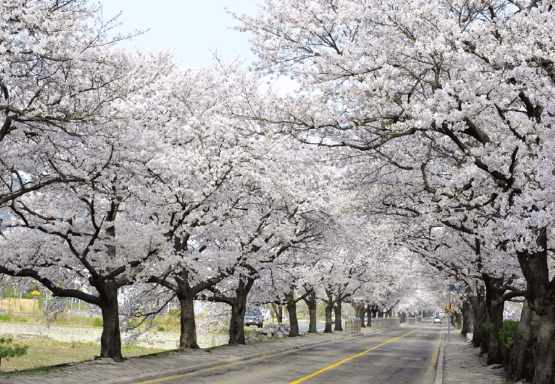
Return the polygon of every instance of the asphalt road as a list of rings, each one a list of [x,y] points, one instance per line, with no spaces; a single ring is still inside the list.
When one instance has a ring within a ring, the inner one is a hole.
[[[427,322],[378,333],[367,334],[311,347],[289,351],[275,355],[195,372],[177,377],[152,380],[147,383],[180,384],[184,383],[207,384],[266,384],[287,383],[291,384],[304,383],[308,384],[323,383],[407,384],[412,383],[424,384],[433,383],[439,343],[440,333],[443,326]]]

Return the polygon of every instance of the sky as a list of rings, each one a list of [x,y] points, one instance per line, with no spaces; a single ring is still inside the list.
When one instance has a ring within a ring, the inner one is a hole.
[[[209,64],[212,59],[211,51],[216,50],[225,58],[231,59],[240,54],[248,57],[248,61],[254,60],[254,56],[250,53],[248,34],[235,31],[231,28],[240,23],[225,12],[224,7],[239,14],[243,12],[255,15],[257,8],[252,0],[101,0],[103,19],[106,21],[122,12],[119,20],[124,23],[117,31],[121,33],[150,29],[144,35],[138,36],[131,41],[121,44],[127,48],[132,49],[136,46],[139,50],[149,49],[156,52],[168,48],[176,52],[175,59],[183,61],[183,66]]]

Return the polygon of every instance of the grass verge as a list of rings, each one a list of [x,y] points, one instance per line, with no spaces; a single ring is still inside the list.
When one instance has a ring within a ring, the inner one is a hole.
[[[17,370],[36,369],[34,373],[45,372],[40,369],[47,370],[51,366],[61,364],[81,361],[92,358],[100,353],[100,345],[90,342],[86,343],[82,342],[62,342],[46,339],[35,338],[33,339],[14,339],[14,343],[29,346],[28,353],[20,357],[7,359],[2,359],[2,363],[0,368],[2,372],[11,372],[16,373]],[[125,357],[131,357],[165,351],[163,349],[149,348],[134,346],[122,346],[122,355]]]

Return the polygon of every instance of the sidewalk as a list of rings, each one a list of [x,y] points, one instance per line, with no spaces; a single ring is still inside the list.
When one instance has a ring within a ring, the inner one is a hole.
[[[342,332],[337,332],[332,334],[309,334],[302,337],[287,339],[270,343],[265,343],[216,348],[205,350],[188,350],[184,352],[172,352],[158,356],[135,358],[130,358],[121,363],[117,363],[110,359],[99,359],[70,364],[45,374],[24,375],[20,374],[9,376],[2,374],[0,378],[0,384],[69,384],[82,383],[129,384],[149,381],[157,378],[181,375],[194,371],[211,368],[224,365],[237,364],[245,360],[249,360],[309,346],[362,335]]]
[[[478,357],[479,348],[474,348],[471,343],[467,343],[463,337],[458,333],[451,335],[449,343],[447,345],[447,335],[444,334],[442,350],[440,353],[440,360],[438,363],[435,384],[503,384],[505,381],[503,377],[503,369],[495,365],[489,366],[486,365],[486,355]],[[441,354],[443,354],[443,360],[441,361]]]

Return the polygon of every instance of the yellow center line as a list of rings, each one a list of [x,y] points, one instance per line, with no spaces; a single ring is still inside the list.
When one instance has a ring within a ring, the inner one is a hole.
[[[336,367],[355,358],[359,357],[375,349],[392,342],[400,339],[424,328],[420,328],[410,332],[406,334],[388,341],[366,350],[358,354],[352,356],[320,370],[293,382],[288,384],[295,384],[300,383],[306,380]]]
[[[437,357],[438,351],[436,351],[438,350],[434,351],[430,366],[428,372],[428,374],[431,374],[433,371],[433,365],[436,364],[438,356]],[[443,332],[443,327],[438,338],[436,342],[436,345],[439,345]]]

